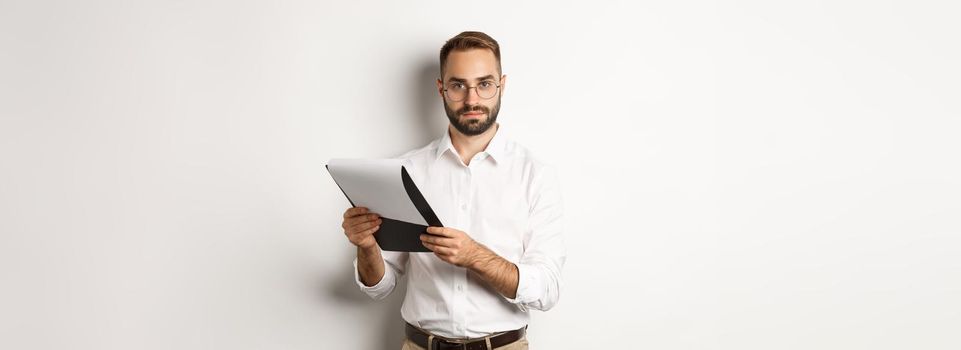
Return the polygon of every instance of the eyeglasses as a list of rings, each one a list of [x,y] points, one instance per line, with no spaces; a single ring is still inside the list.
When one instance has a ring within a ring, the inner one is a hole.
[[[494,97],[499,90],[500,85],[496,84],[493,80],[485,80],[474,86],[468,86],[461,82],[452,82],[448,83],[447,88],[443,90],[447,98],[452,101],[455,102],[463,101],[468,96],[470,89],[475,89],[478,96],[483,99],[490,99]]]

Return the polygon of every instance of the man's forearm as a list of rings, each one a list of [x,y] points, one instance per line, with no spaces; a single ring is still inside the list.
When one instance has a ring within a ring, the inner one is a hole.
[[[380,248],[376,246],[369,248],[362,248],[358,247],[357,253],[358,267],[358,272],[362,283],[368,287],[373,286],[379,283],[385,274],[385,268],[383,259]]]
[[[478,257],[469,269],[477,275],[504,296],[511,299],[515,298],[519,279],[519,272],[516,265],[498,255],[486,247],[482,247]]]

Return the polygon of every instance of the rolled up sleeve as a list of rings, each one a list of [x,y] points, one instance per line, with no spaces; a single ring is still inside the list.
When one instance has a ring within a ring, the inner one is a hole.
[[[385,272],[383,277],[378,283],[373,286],[367,286],[360,280],[357,257],[353,260],[355,282],[362,291],[374,300],[380,300],[386,298],[394,289],[398,278],[402,276],[405,272],[406,263],[409,256],[407,252],[400,252],[382,251],[385,267]]]
[[[518,269],[519,277],[515,298],[506,299],[523,310],[532,309],[544,311],[549,310],[558,302],[562,284],[561,272],[566,259],[566,248],[563,236],[563,209],[560,189],[556,174],[552,168],[545,168],[539,176],[534,177],[529,188],[531,201],[529,233],[525,238],[525,251],[520,261],[515,263]]]

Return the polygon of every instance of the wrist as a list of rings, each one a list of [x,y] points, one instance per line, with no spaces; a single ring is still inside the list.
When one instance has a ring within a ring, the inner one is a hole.
[[[358,252],[358,254],[366,256],[378,255],[380,251],[380,250],[379,246],[375,243],[375,244],[368,246],[357,246]]]
[[[481,244],[477,243],[477,245],[468,265],[468,268],[477,271],[482,270],[489,265],[490,260],[491,261],[498,256]]]

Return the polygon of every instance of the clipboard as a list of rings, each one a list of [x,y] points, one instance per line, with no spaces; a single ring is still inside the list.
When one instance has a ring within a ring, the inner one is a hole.
[[[372,160],[356,159],[332,159],[325,167],[332,178],[353,207],[363,206],[380,215],[382,220],[379,230],[373,234],[381,250],[390,251],[417,252],[432,252],[422,244],[419,236],[426,233],[427,226],[443,227],[443,225],[411,177],[401,160],[393,159]]]

